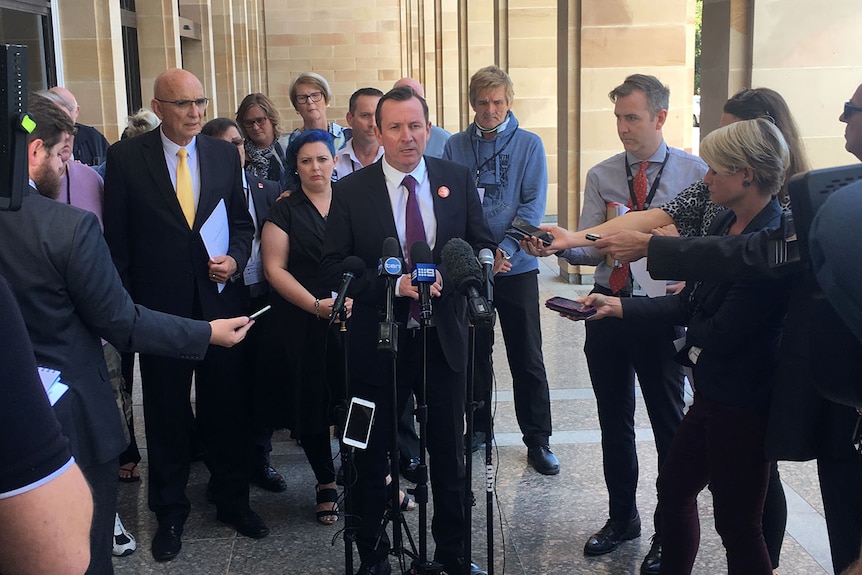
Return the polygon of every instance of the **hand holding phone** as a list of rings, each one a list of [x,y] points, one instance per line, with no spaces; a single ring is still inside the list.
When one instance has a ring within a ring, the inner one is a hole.
[[[545,302],[545,306],[550,309],[573,319],[582,320],[591,317],[597,313],[596,307],[591,306],[587,306],[580,302],[566,298],[557,296],[549,299]]]
[[[515,238],[519,240],[526,236],[533,236],[540,240],[546,247],[550,246],[554,239],[553,235],[548,232],[544,231],[520,218],[515,218],[512,223],[510,231],[513,230],[522,236]],[[514,236],[518,234],[509,234]]]

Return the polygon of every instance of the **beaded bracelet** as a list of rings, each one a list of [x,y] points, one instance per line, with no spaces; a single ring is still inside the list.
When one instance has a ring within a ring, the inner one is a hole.
[[[315,312],[318,319],[320,319],[319,310],[320,300],[316,298],[315,299],[314,305],[315,309]]]

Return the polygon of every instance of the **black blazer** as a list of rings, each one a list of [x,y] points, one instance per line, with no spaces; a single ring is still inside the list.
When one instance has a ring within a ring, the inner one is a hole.
[[[850,439],[857,417],[854,409],[825,400],[816,388],[859,381],[858,357],[862,356],[862,348],[826,300],[812,298],[810,271],[801,262],[779,267],[770,266],[768,229],[753,234],[722,237],[678,238],[655,236],[649,241],[648,268],[653,277],[666,279],[682,277],[705,280],[741,281],[780,277],[786,277],[792,284],[786,319],[784,323],[778,366],[773,385],[766,445],[768,458],[778,460],[809,460],[820,456],[849,457],[853,449]]]
[[[277,182],[260,178],[246,171],[246,176],[252,198],[254,203],[255,213],[257,224],[257,233],[260,234],[267,217],[270,209],[277,199],[281,192],[280,187]]]
[[[351,292],[354,302],[351,324],[351,370],[365,366],[370,368],[376,355],[377,329],[385,299],[386,282],[376,274],[384,240],[389,237],[398,238],[382,167],[381,160],[334,183],[333,199],[328,218],[323,250],[322,270],[335,290],[340,283],[343,259],[352,254],[363,259],[367,268],[364,276],[357,278]],[[441,261],[440,253],[449,240],[456,237],[464,239],[477,251],[483,248],[494,249],[496,245],[486,222],[471,173],[465,166],[449,161],[425,157],[436,218],[436,240],[432,255],[443,280],[442,295],[432,301],[434,320],[443,352],[452,371],[463,371],[467,366],[467,333],[466,300],[447,279],[447,271]],[[395,317],[402,325],[406,325],[409,313],[409,298],[396,298]],[[444,185],[450,193],[443,198],[439,192]]]
[[[110,147],[107,155],[104,212],[105,236],[123,282],[136,302],[158,310],[192,318],[196,291],[199,297],[203,318],[208,320],[242,313],[242,286],[230,281],[220,294],[208,275],[208,258],[199,230],[220,200],[224,200],[229,220],[230,240],[228,254],[236,260],[238,273],[242,272],[248,259],[254,230],[243,193],[239,155],[230,143],[198,134],[196,143],[200,166],[200,196],[193,229],[189,229],[179,204],[166,164],[159,129],[137,137],[120,141]]]
[[[118,456],[126,447],[120,414],[109,382],[100,336],[124,351],[136,351],[195,360],[202,359],[208,347],[210,330],[208,323],[174,317],[135,305],[123,287],[103,238],[98,220],[93,213],[41,196],[34,189],[24,199],[19,212],[0,211],[0,241],[6,248],[0,250],[0,271],[13,289],[26,324],[38,364],[62,371],[62,379],[71,389],[55,404],[55,411],[69,440],[73,453],[83,467],[106,462]]]

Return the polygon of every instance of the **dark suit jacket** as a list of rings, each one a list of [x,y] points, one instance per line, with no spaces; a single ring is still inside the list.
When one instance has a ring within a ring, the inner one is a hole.
[[[12,286],[32,342],[38,364],[62,371],[62,379],[71,389],[55,404],[55,411],[70,442],[73,453],[83,467],[106,462],[118,456],[126,447],[120,414],[111,389],[100,340],[100,335],[119,349],[200,360],[206,352],[210,335],[209,325],[201,321],[187,320],[152,311],[134,304],[122,285],[94,214],[41,196],[33,190],[24,199],[21,210],[17,212],[0,211],[0,241],[6,247],[0,251],[0,272]]]
[[[351,370],[370,367],[376,356],[377,329],[385,299],[386,282],[376,274],[384,240],[389,237],[398,238],[382,167],[381,160],[334,183],[332,204],[328,218],[323,250],[322,270],[335,290],[339,287],[342,271],[342,262],[349,255],[359,256],[366,264],[365,276],[355,279],[355,286],[350,289],[354,304],[350,325],[351,337]],[[436,218],[436,241],[432,255],[444,281],[441,297],[432,300],[434,320],[443,352],[452,371],[461,371],[466,368],[467,344],[466,300],[447,279],[447,272],[440,259],[441,250],[451,238],[459,237],[471,244],[475,251],[485,248],[494,249],[496,245],[485,220],[471,173],[466,167],[453,162],[425,157]],[[405,326],[409,313],[409,298],[396,298],[395,318]],[[437,190],[444,186],[451,191],[447,197],[441,197]]]
[[[109,148],[106,167],[104,212],[105,236],[123,282],[136,302],[158,310],[193,318],[195,295],[197,291],[204,320],[242,314],[242,286],[230,281],[220,294],[216,284],[209,279],[207,253],[198,231],[222,198],[227,210],[230,230],[229,254],[237,261],[237,274],[242,272],[249,256],[254,227],[243,194],[239,157],[234,145],[199,134],[196,143],[200,166],[200,196],[193,229],[189,229],[177,199],[166,164],[159,129],[137,137],[120,141]]]
[[[856,419],[855,410],[824,399],[816,390],[833,384],[842,386],[849,384],[858,387],[860,371],[857,358],[862,354],[862,345],[852,335],[826,300],[813,298],[811,271],[800,263],[774,268],[770,263],[768,231],[753,234],[723,237],[684,238],[654,237],[649,241],[648,268],[652,276],[658,279],[677,278],[739,280],[761,279],[793,274],[788,280],[793,282],[787,314],[784,325],[778,366],[774,381],[767,438],[767,456],[771,459],[807,460],[822,456],[849,457],[853,452],[850,439]]]
[[[688,281],[681,294],[652,299],[644,298],[623,298],[623,313],[627,320],[652,321],[664,319],[667,323],[687,326],[686,345],[676,358],[680,363],[691,366],[686,353],[693,345],[702,348],[697,364],[693,366],[697,394],[713,401],[765,410],[768,403],[777,357],[782,325],[791,284],[789,279],[762,279],[758,281]],[[747,234],[762,229],[772,228],[780,222],[781,210],[777,200],[773,200],[756,215],[743,232]],[[726,210],[714,218],[709,230],[711,235],[722,235],[735,218],[732,211]]]
[[[257,233],[260,233],[268,215],[269,210],[283,190],[280,190],[277,182],[260,178],[246,171],[246,176],[251,194],[253,199],[257,224]]]

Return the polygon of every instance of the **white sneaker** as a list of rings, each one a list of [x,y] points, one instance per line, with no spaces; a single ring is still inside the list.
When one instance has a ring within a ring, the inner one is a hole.
[[[118,515],[116,513],[113,537],[113,546],[112,555],[119,557],[128,556],[136,550],[136,539],[124,527]]]

